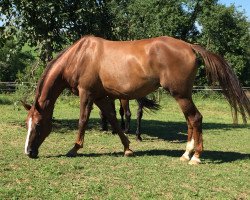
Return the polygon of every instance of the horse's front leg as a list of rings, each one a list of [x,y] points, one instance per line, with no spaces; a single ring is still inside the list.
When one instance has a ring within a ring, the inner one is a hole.
[[[130,142],[127,137],[123,132],[119,125],[118,121],[116,117],[115,111],[112,104],[112,100],[111,100],[107,97],[104,98],[96,100],[95,103],[101,110],[105,115],[109,121],[112,127],[114,132],[118,134],[124,147],[124,154],[125,156],[129,156],[133,155],[133,151],[129,149],[129,144]]]
[[[77,151],[81,148],[83,148],[84,139],[85,131],[88,121],[90,113],[92,109],[93,101],[89,92],[82,89],[79,89],[80,103],[80,108],[79,127],[79,131],[77,135],[76,142],[72,149],[67,153],[67,156],[71,157],[75,157],[77,155]]]

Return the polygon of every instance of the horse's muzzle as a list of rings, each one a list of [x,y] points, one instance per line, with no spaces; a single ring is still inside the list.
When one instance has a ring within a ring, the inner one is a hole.
[[[28,157],[31,158],[36,159],[34,158],[38,158],[38,150],[30,150],[28,153]]]

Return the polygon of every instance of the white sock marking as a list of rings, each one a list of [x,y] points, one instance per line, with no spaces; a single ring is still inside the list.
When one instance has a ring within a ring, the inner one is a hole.
[[[193,155],[191,159],[191,161],[195,161],[199,163],[201,163],[201,160],[194,155]]]
[[[192,152],[194,148],[194,139],[192,138],[190,142],[187,142],[186,150],[184,154],[182,156],[189,160],[191,158],[189,157]]]
[[[28,131],[25,144],[25,154],[28,154],[29,153],[27,147],[28,149],[28,145],[31,132],[32,120],[32,118],[29,118],[28,125]]]
[[[190,142],[187,142],[186,152],[187,151],[192,152],[194,148],[194,139],[192,138]]]

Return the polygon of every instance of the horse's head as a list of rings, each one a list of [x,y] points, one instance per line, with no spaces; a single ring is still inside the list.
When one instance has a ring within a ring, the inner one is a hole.
[[[26,121],[26,126],[28,130],[27,136],[25,144],[25,154],[26,154],[31,158],[37,158],[38,154],[38,149],[42,143],[49,134],[51,131],[51,121],[48,117],[44,116],[44,114],[42,110],[37,107],[39,106],[34,105],[30,105],[23,103],[24,108],[28,111],[28,113]]]

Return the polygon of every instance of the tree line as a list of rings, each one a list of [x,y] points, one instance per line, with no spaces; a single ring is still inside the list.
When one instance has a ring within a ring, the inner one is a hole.
[[[48,61],[52,59],[58,52],[84,35],[90,34],[108,39],[117,40],[130,40],[154,37],[164,35],[172,36],[193,43],[198,43],[210,50],[223,56],[230,63],[243,85],[250,86],[250,24],[244,12],[240,12],[234,5],[227,7],[221,4],[216,0],[101,0],[59,0],[55,1],[51,0],[0,0],[0,16],[3,24],[0,30],[0,68],[1,72],[0,81],[12,81],[22,78],[26,75],[26,79],[30,79],[30,72],[33,70],[33,75],[38,76]],[[204,75],[204,68],[199,68],[196,84],[202,85],[207,84]],[[23,49],[33,49],[31,54]],[[34,73],[36,69],[39,73]]]

